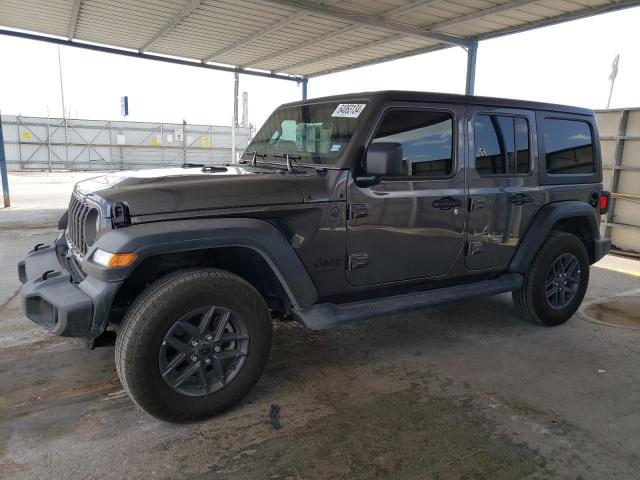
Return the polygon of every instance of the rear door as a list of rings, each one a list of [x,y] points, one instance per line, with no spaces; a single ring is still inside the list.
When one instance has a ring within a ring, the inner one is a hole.
[[[538,154],[537,150],[535,112],[526,110],[486,108],[473,106],[468,108],[468,163],[470,167],[468,174],[469,213],[468,218],[468,230],[465,261],[467,268],[471,270],[506,267],[515,252],[516,247],[541,203],[536,169]]]
[[[403,151],[403,174],[396,177],[383,177],[375,186],[359,186],[354,178],[350,178],[348,187],[349,217],[347,225],[347,236],[349,257],[347,279],[353,285],[367,285],[438,276],[448,271],[462,250],[466,212],[466,197],[463,168],[459,159],[464,148],[462,132],[464,125],[464,107],[414,103],[410,105],[390,104],[383,108],[369,143],[384,142],[401,143]]]

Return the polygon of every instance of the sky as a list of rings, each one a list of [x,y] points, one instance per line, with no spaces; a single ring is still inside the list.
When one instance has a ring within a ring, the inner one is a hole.
[[[640,107],[640,6],[620,11],[480,42],[478,54],[475,94],[561,103],[599,109],[606,108],[611,64],[616,54],[620,54],[619,70],[611,103],[611,108]],[[130,114],[127,120],[159,122],[182,122],[221,125],[230,125],[233,112],[233,74],[88,51],[70,47],[60,47],[64,90],[67,111],[74,118],[120,120],[120,96],[129,95]],[[309,98],[343,93],[392,89],[464,93],[466,54],[460,47],[310,79]],[[30,116],[62,116],[58,65],[57,46],[46,43],[0,36],[0,109],[3,114],[20,114]],[[259,127],[278,104],[301,99],[301,88],[293,82],[241,75],[240,90],[249,92],[249,121]]]

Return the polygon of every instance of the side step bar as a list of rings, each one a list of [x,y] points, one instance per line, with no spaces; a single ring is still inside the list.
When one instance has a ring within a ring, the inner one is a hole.
[[[521,288],[523,281],[522,275],[515,273],[503,275],[495,279],[457,286],[367,300],[342,304],[331,304],[327,303],[317,304],[302,310],[293,310],[293,316],[297,321],[314,330],[321,330],[373,317],[409,311],[479,296],[488,296],[512,291]]]

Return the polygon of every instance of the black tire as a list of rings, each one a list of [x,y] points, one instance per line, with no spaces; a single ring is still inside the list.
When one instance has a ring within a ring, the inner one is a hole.
[[[532,323],[545,326],[555,326],[565,323],[578,309],[584,297],[588,285],[589,275],[589,258],[585,247],[582,241],[574,235],[565,232],[553,231],[547,238],[538,252],[528,270],[524,275],[524,282],[522,288],[511,293],[515,304],[523,318]],[[547,296],[547,286],[548,276],[555,262],[563,255],[576,258],[579,265],[579,280],[576,284],[575,292],[566,305],[553,307]]]
[[[190,422],[214,416],[240,401],[259,379],[269,357],[271,347],[272,325],[269,311],[263,299],[253,286],[235,274],[215,269],[188,269],[169,274],[152,284],[134,301],[124,318],[116,341],[115,356],[116,369],[123,387],[138,406],[156,418],[171,422]],[[242,319],[248,338],[243,340],[247,346],[242,362],[233,378],[213,393],[190,396],[176,391],[163,379],[159,361],[163,349],[167,350],[165,338],[179,319],[195,309],[207,309],[212,305],[222,307]]]

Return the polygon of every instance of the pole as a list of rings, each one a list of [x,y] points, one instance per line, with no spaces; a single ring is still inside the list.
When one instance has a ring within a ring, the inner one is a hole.
[[[48,106],[47,109],[47,124],[46,129],[47,141],[48,163],[48,171],[51,172],[52,170],[52,161],[51,146],[50,125],[50,116]]]
[[[308,79],[306,78],[305,77],[302,81],[302,100],[305,101],[307,100],[308,92]]]
[[[67,115],[66,111],[64,94],[63,81],[62,69],[61,64],[61,59],[60,44],[57,47],[59,70],[59,76],[61,97],[62,109],[62,113],[64,125],[65,141],[65,168],[68,168],[69,161],[68,148],[68,128]]]
[[[235,72],[234,77],[234,95],[233,99],[234,103],[233,116],[233,123],[236,127],[239,123],[238,100],[239,102],[239,74]]]
[[[232,158],[232,162],[230,162],[236,164],[236,126],[235,121],[232,120],[231,141]]]
[[[183,145],[183,164],[187,164],[187,123],[186,119],[183,119],[183,141],[182,139]]]
[[[4,147],[4,141],[2,123],[1,119],[2,117],[0,111],[0,174],[2,186],[4,203],[4,207],[10,207],[10,197],[8,181],[6,159]]]
[[[610,107],[610,103],[614,87],[615,80],[617,76],[618,71],[618,67],[620,55],[618,54],[617,54],[612,64],[612,70],[609,78],[610,80],[610,89],[607,104],[607,109],[611,108]]]
[[[476,66],[476,62],[478,46],[478,42],[474,41],[470,46],[466,48],[467,52],[467,71],[466,78],[465,95],[474,95],[475,82]]]

